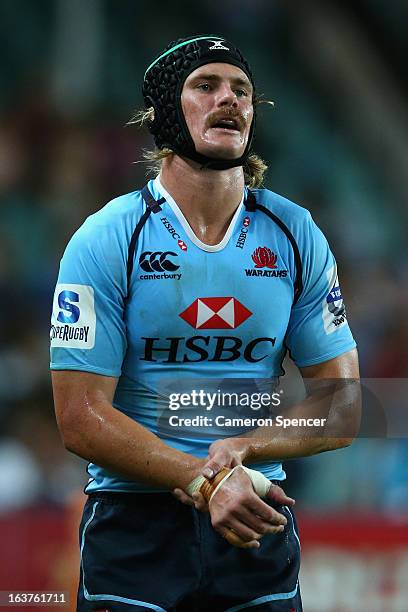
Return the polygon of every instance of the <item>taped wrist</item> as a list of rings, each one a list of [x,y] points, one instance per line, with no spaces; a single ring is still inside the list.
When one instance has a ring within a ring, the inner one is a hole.
[[[199,476],[192,481],[187,487],[186,492],[191,496],[196,492],[200,492],[208,503],[218,490],[225,482],[237,469],[242,468],[250,478],[254,490],[261,498],[266,497],[271,485],[271,483],[263,474],[256,470],[251,469],[241,465],[240,465],[233,468],[223,467],[217,475],[212,480],[208,480],[202,476]]]
[[[224,466],[217,475],[211,480],[206,479],[204,476],[200,475],[197,477],[187,486],[186,490],[187,494],[191,496],[196,492],[200,492],[208,503],[218,485],[232,470]]]

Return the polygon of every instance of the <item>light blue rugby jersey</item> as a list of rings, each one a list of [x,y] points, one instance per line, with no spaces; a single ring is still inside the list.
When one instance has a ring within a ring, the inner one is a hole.
[[[356,347],[346,320],[337,277],[336,263],[325,238],[305,209],[266,189],[246,191],[221,244],[206,246],[194,234],[174,200],[164,189],[158,179],[149,182],[145,200],[140,190],[118,197],[87,219],[69,242],[62,259],[54,298],[51,333],[51,369],[85,371],[119,378],[113,405],[164,439],[171,446],[199,457],[206,457],[210,443],[217,437],[226,437],[214,431],[188,432],[175,428],[161,429],[157,417],[163,408],[162,381],[181,381],[189,378],[210,379],[272,379],[283,374],[281,365],[287,349],[298,367],[313,365],[333,358]],[[90,478],[85,491],[108,490],[125,491],[153,489],[108,472],[91,463],[88,467]],[[285,479],[281,463],[269,462],[255,465],[269,479]]]

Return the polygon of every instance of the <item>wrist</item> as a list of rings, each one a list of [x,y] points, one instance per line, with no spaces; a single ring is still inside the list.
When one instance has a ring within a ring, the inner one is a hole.
[[[188,486],[186,490],[187,494],[193,497],[195,493],[200,493],[208,504],[215,493],[224,481],[231,475],[234,470],[228,467],[223,467],[216,475],[215,477],[209,480],[202,475],[197,476]]]
[[[234,438],[230,440],[230,443],[233,451],[239,459],[241,463],[250,462],[254,453],[254,446],[253,441],[247,438]]]
[[[203,467],[205,463],[205,460],[196,458],[193,457],[191,462],[187,465],[180,475],[178,487],[186,491],[188,485],[200,475]]]

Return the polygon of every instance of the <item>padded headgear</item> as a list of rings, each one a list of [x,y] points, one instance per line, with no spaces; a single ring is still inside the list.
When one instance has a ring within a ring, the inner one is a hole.
[[[253,87],[253,101],[255,94],[255,88],[252,73],[249,65],[237,47],[220,37],[200,35],[171,42],[162,54],[150,64],[145,73],[143,87],[143,96],[147,108],[154,107],[154,120],[147,123],[156,145],[159,149],[168,148],[180,155],[195,161],[208,168],[220,170],[243,165],[248,156],[252,142],[255,123],[255,108],[247,144],[243,155],[236,159],[215,159],[197,152],[194,143],[187,126],[181,104],[181,94],[185,80],[194,70],[205,64],[219,62],[231,64],[241,69],[248,77]]]

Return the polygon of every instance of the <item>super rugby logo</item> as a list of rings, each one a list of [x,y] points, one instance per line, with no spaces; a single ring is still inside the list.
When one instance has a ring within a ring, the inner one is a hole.
[[[145,342],[144,356],[140,359],[152,362],[160,361],[166,363],[190,363],[206,361],[217,362],[227,362],[234,361],[240,358],[252,364],[261,361],[270,355],[270,349],[275,346],[276,338],[264,337],[251,339],[245,346],[242,339],[236,336],[216,335],[197,335],[190,337],[168,337],[164,339],[142,337]],[[179,314],[180,318],[195,329],[235,329],[241,325],[254,314],[234,297],[206,297],[196,299],[184,310]]]
[[[94,295],[93,288],[85,285],[65,284],[58,284],[55,291],[51,324],[50,338],[52,347],[58,347],[88,349],[92,349],[95,343],[96,319],[94,304]]]
[[[278,257],[272,250],[265,246],[261,247],[257,247],[252,254],[252,260],[254,264],[254,269],[245,269],[246,276],[251,276],[274,277],[283,278],[287,276],[287,270],[279,269],[278,263]]]
[[[171,257],[177,257],[177,254],[171,251],[162,252],[158,251],[144,251],[139,258],[139,264],[142,270],[151,274],[140,275],[140,280],[163,279],[171,279],[180,280],[181,276],[181,273],[175,274],[173,273],[178,270],[180,266],[171,261]],[[157,274],[154,272],[160,272],[163,274]],[[168,274],[165,272],[172,272],[173,274]]]

